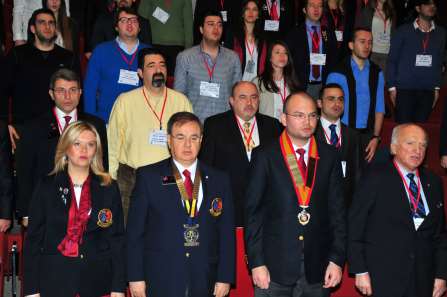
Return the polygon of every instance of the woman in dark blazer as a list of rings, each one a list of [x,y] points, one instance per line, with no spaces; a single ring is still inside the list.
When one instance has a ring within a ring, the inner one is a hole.
[[[103,169],[102,160],[102,150],[99,136],[96,130],[91,124],[79,121],[70,125],[61,136],[56,149],[55,166],[52,172],[41,180],[36,188],[30,205],[29,224],[24,250],[24,290],[26,296],[47,297],[99,297],[103,296],[124,297],[125,284],[123,248],[124,225],[121,201],[117,185]]]

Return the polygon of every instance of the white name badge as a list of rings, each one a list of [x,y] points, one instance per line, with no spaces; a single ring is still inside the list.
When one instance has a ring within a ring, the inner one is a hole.
[[[277,20],[265,20],[264,30],[267,31],[279,31],[279,21]]]
[[[343,40],[343,31],[337,30],[335,31],[336,39],[338,42],[342,42]]]
[[[432,55],[416,55],[416,59],[415,66],[422,67],[431,67],[432,65]]]
[[[378,42],[382,44],[386,44],[390,43],[391,38],[390,34],[389,34],[385,32],[379,32],[378,37]]]
[[[423,223],[424,219],[422,218],[413,218],[414,223],[416,231],[417,230],[418,230],[422,223]]]
[[[222,11],[220,12],[223,20],[223,22],[227,22],[227,11]]]
[[[343,178],[346,178],[346,163],[348,162],[344,161],[341,161],[342,170],[343,176]]]
[[[326,54],[311,53],[310,56],[310,64],[313,65],[317,65],[324,66],[326,63]]]
[[[150,134],[149,140],[149,144],[153,145],[157,145],[166,146],[167,144],[167,136],[166,131],[162,130],[153,130]]]
[[[168,20],[170,16],[169,13],[168,13],[159,7],[157,7],[154,11],[152,15],[152,16],[158,20],[162,23],[165,24]]]
[[[200,86],[200,96],[204,96],[216,98],[219,98],[219,95],[220,85],[216,83],[212,83],[204,81],[201,81]]]
[[[138,74],[136,71],[132,71],[123,69],[120,69],[119,77],[118,82],[120,84],[124,84],[128,85],[137,86],[139,85],[139,79]]]

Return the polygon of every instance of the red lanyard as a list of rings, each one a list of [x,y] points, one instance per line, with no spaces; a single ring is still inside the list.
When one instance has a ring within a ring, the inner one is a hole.
[[[337,143],[335,147],[337,148],[341,147],[342,130],[340,127],[340,132],[339,134]],[[323,131],[325,136],[327,140],[327,143],[330,144],[331,144],[330,136],[329,138],[328,136],[325,129],[323,127]]]
[[[384,33],[386,33],[387,25],[387,20],[385,15],[376,7],[376,11],[377,13],[383,21],[384,25]]]
[[[205,58],[203,52],[202,55],[203,61],[208,72],[209,76],[209,82],[211,82],[213,77],[213,74],[217,63],[217,59],[216,57],[216,61],[213,66],[211,70]]]
[[[62,127],[62,126],[57,115],[56,111],[56,107],[53,108],[53,113],[56,119],[58,126],[60,134],[62,134],[64,127]],[[75,114],[74,121],[77,121],[77,111]]]
[[[317,31],[317,37],[318,36],[317,40],[315,40],[314,35],[313,33],[316,32],[315,30],[314,32],[309,30],[308,31],[311,37],[312,41],[313,44],[316,49],[319,49],[320,47],[320,37],[318,33]]]
[[[267,5],[270,17],[273,20],[277,20],[278,13],[276,12],[278,11],[273,12],[273,8],[277,9],[278,5],[277,6],[277,1],[275,7],[273,6],[273,2],[276,0],[268,0],[267,3]],[[276,17],[273,17],[274,16]]]
[[[423,32],[420,25],[419,24],[419,19],[415,21],[417,22],[417,23],[421,32],[425,33],[425,36],[422,41],[422,45],[424,52],[425,55],[427,48],[429,44],[430,31],[426,32]]]
[[[404,183],[405,188],[410,198],[410,200],[413,206],[413,212],[416,213],[418,208],[419,201],[421,197],[421,186],[420,181],[419,172],[417,169],[416,174],[417,178],[418,177],[417,192],[417,196],[416,200],[412,193],[405,178],[402,173],[395,160],[393,160],[393,163],[399,174]]]
[[[131,65],[132,65],[138,51],[139,50],[135,50],[135,51],[132,55],[130,62],[123,53],[123,51],[118,45],[117,43],[116,46],[122,58],[128,66],[128,70],[129,69]]]
[[[248,50],[249,54],[252,58],[253,60],[253,55],[255,48],[255,43],[253,43],[253,46],[251,50],[250,48],[249,43],[246,38],[246,46]]]
[[[363,0],[363,1],[365,8],[368,4],[369,0]]]
[[[285,77],[283,80],[283,93],[281,93],[281,89],[279,87],[279,92],[278,92],[281,97],[283,103],[284,105],[287,96],[286,91],[286,86]]]
[[[221,9],[224,10],[224,6],[225,0],[220,0]]]
[[[330,12],[332,16],[334,23],[335,30],[339,29],[338,28],[338,24],[339,18],[338,14],[336,14],[338,15],[334,14],[333,10],[334,11],[333,9],[329,9]],[[338,10],[337,8],[336,10]]]
[[[162,130],[162,120],[164,112],[167,99],[167,88],[165,88],[165,95],[163,104],[162,109],[160,116],[160,118],[157,114],[155,110],[151,105],[147,97],[143,87],[142,89],[144,97],[145,97],[146,102],[148,105],[150,109],[157,119],[159,121],[160,125],[160,130]]]
[[[249,148],[252,138],[252,133],[253,135],[254,128],[256,124],[256,118],[254,118],[254,122],[252,126],[251,130],[248,136],[247,135],[245,132],[245,131],[241,125],[238,118],[235,115],[237,123],[239,128],[243,134],[244,138],[246,142],[247,148]]]

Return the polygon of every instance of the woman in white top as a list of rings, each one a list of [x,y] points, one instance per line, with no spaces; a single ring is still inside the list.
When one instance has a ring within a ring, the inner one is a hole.
[[[357,21],[357,26],[368,28],[372,31],[373,39],[373,45],[372,49],[371,60],[379,66],[385,74],[386,66],[386,62],[390,48],[391,36],[395,27],[396,15],[393,3],[393,0],[370,0],[367,5],[362,9],[360,17]]]
[[[257,85],[260,95],[260,99],[259,112],[270,116],[279,119],[283,108],[283,103],[288,95],[296,91],[301,90],[300,84],[297,79],[295,73],[292,58],[289,50],[286,44],[281,41],[275,41],[270,44],[267,52],[265,68],[262,74],[254,79],[253,82]]]

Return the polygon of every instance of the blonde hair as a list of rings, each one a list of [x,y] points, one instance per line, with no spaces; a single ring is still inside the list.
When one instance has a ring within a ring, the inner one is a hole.
[[[49,175],[56,174],[66,169],[68,163],[68,159],[66,153],[69,148],[75,143],[79,136],[82,132],[89,131],[95,134],[96,138],[96,151],[91,162],[90,167],[94,174],[99,176],[101,180],[101,185],[106,186],[111,184],[111,178],[109,174],[105,172],[102,160],[102,147],[100,138],[98,133],[95,127],[89,123],[81,121],[77,121],[69,125],[62,134],[57,144],[54,162],[55,162],[54,168]]]

